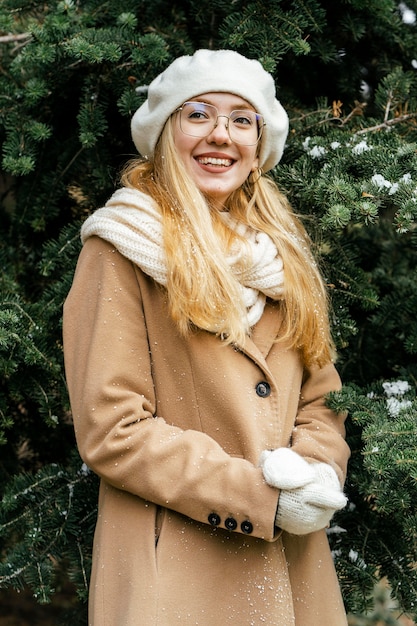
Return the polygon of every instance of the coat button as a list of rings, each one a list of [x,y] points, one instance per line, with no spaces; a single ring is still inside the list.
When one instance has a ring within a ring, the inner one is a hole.
[[[241,523],[241,529],[243,533],[247,534],[251,534],[253,531],[253,525],[250,521],[246,520]]]
[[[208,521],[210,525],[215,526],[215,527],[219,525],[221,521],[221,519],[219,515],[215,513],[210,513],[210,514],[208,517]]]
[[[263,382],[259,382],[256,386],[256,392],[258,396],[263,397],[267,397],[271,394],[271,389],[269,383],[265,381],[261,381]]]
[[[234,518],[230,517],[228,517],[225,521],[225,527],[230,531],[234,531],[237,527],[237,522]]]

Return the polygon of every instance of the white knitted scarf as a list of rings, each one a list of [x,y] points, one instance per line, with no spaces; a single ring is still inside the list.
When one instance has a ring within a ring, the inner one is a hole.
[[[161,214],[151,197],[135,189],[123,188],[116,191],[103,208],[96,210],[84,223],[81,230],[81,239],[83,243],[90,236],[96,235],[114,245],[119,252],[138,266],[148,275],[163,286],[167,285],[167,266],[163,243],[163,228]],[[258,232],[239,222],[225,212],[220,214],[230,228],[247,240],[248,246],[237,238],[226,258],[241,287],[243,301],[247,309],[248,323],[251,328],[261,317],[264,309],[267,296],[275,300],[282,298],[284,289],[284,276],[283,263],[271,238],[266,233]]]

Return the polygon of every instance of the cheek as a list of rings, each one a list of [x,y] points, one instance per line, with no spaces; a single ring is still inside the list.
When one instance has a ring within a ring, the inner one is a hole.
[[[259,166],[258,150],[258,146],[240,146],[240,155],[242,164],[249,174],[252,172],[256,171]]]
[[[189,152],[189,148],[190,138],[181,131],[177,123],[176,123],[174,127],[173,137],[174,141],[174,144],[176,148],[177,154],[183,158],[183,155]]]
[[[174,143],[176,150],[177,157],[181,160],[186,168],[189,168],[190,164],[191,155],[193,147],[192,137],[191,139],[183,134],[174,137]]]

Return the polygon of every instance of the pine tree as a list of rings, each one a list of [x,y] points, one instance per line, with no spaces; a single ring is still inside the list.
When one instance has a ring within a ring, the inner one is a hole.
[[[74,581],[80,600],[81,622],[87,590],[98,481],[83,465],[76,451],[63,369],[61,330],[62,304],[69,289],[80,246],[78,228],[87,215],[104,202],[116,186],[120,168],[135,152],[129,133],[130,117],[146,96],[146,85],[179,54],[188,54],[200,47],[229,47],[261,61],[275,77],[279,94],[290,115],[291,129],[284,158],[272,174],[304,220],[324,272],[332,302],[332,321],[344,389],[328,399],[336,410],[349,410],[348,437],[353,452],[347,486],[350,503],[328,530],[348,610],[356,614],[372,611],[375,583],[386,578],[399,608],[416,617],[417,512],[416,508],[417,448],[417,320],[417,228],[417,76],[417,25],[409,19],[417,9],[417,1],[398,5],[390,0],[349,0],[341,4],[327,1],[159,0],[82,0],[3,0],[0,9],[0,143],[1,147],[0,276],[0,446],[0,588],[29,586],[40,603],[52,597],[58,569]]]

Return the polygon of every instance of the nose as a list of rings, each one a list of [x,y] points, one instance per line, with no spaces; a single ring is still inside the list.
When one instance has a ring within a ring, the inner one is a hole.
[[[207,137],[207,143],[215,143],[219,145],[226,144],[224,143],[230,144],[231,142],[230,136],[228,131],[229,119],[227,116],[219,115],[215,125],[210,133]]]

